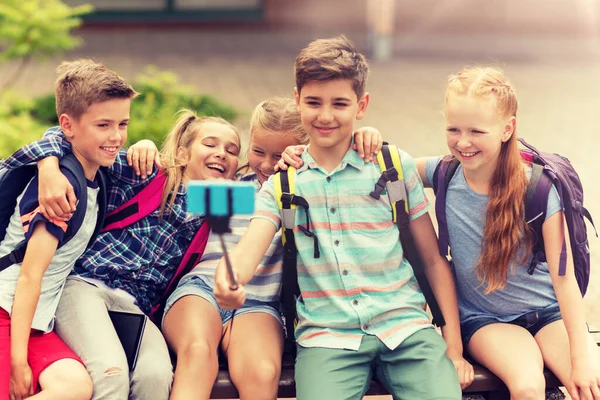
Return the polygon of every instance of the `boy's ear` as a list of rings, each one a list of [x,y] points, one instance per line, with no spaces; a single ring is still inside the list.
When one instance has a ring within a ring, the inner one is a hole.
[[[294,96],[296,103],[298,111],[299,113],[300,109],[299,110],[300,103],[300,95],[298,90],[297,87],[294,87]]]
[[[70,139],[74,137],[74,121],[72,117],[66,114],[61,114],[59,117],[59,124],[61,128],[61,129],[67,138]]]
[[[516,117],[512,116],[508,120],[505,125],[503,134],[501,138],[502,142],[507,142],[511,137],[515,131],[516,129]]]
[[[358,120],[362,119],[365,113],[370,100],[370,94],[367,92],[365,92],[358,101],[357,107],[358,106],[356,117],[357,121]]]

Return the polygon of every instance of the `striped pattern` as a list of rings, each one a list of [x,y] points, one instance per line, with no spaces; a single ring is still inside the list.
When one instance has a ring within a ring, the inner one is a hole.
[[[193,237],[201,225],[202,219],[190,215],[186,212],[185,187],[180,185],[171,215],[161,220],[157,209],[145,218],[124,229],[116,229],[100,234],[89,249],[77,261],[74,272],[83,277],[99,279],[112,288],[120,288],[133,295],[138,305],[145,313],[149,313],[153,304],[160,300],[161,293],[165,290]],[[115,162],[108,170],[107,211],[111,211],[130,199],[142,189],[155,174],[144,180],[136,176],[134,170],[127,165],[126,154],[122,148]],[[60,157],[71,151],[70,143],[65,139],[59,127],[48,129],[40,141],[28,144],[5,160],[0,167],[14,168],[52,156]]]
[[[313,240],[306,237],[296,226],[295,233],[298,250],[298,278],[303,300],[297,303],[299,322],[296,333],[298,343],[306,347],[321,347],[357,350],[365,333],[375,335],[391,349],[395,348],[406,338],[416,331],[431,326],[425,311],[425,301],[409,264],[404,258],[388,198],[383,194],[379,201],[368,196],[381,173],[377,165],[364,163],[354,151],[349,151],[336,169],[330,175],[321,169],[307,151],[303,155],[304,167],[297,171],[295,192],[309,201],[310,229],[318,236],[321,256],[318,260],[313,257]],[[400,151],[409,199],[411,220],[427,213],[428,203],[413,160],[407,153]],[[273,183],[271,178],[259,193],[254,218],[265,218],[280,228],[280,215],[274,195]],[[305,224],[306,218],[304,210],[298,207],[295,224]]]
[[[261,261],[253,278],[245,287],[248,299],[266,302],[279,301],[281,283],[283,248],[281,241],[281,231],[278,230],[267,252]],[[218,236],[211,232],[204,252],[198,264],[188,275],[197,275],[210,287],[214,288],[214,276],[216,268],[223,254]],[[236,245],[247,230],[250,220],[250,216],[244,215],[240,215],[231,217],[230,226],[232,233],[224,235],[224,240],[228,249],[231,250]],[[254,180],[257,184],[257,192],[259,188],[258,181],[255,174],[250,174],[240,179],[246,181]]]

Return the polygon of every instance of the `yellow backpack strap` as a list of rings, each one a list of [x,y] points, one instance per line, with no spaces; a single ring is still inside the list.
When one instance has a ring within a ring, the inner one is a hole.
[[[295,183],[296,171],[293,167],[289,167],[287,171],[281,171],[274,176],[274,193],[280,212],[282,223],[282,241],[284,246],[281,300],[285,322],[286,330],[286,338],[284,343],[286,351],[295,354],[296,347],[294,333],[298,322],[296,310],[296,304],[297,300],[300,296],[297,273],[297,250],[294,237],[294,229],[296,217],[297,203],[298,198],[295,194]]]
[[[392,207],[394,223],[398,226],[399,236],[404,255],[413,269],[417,281],[433,315],[433,323],[440,327],[445,325],[444,317],[427,278],[421,256],[416,247],[409,225],[410,221],[408,200],[400,157],[397,147],[392,145],[384,145],[377,157],[382,174],[375,186],[371,196],[377,199],[385,187]]]
[[[401,162],[398,149],[395,145],[383,145],[381,151],[377,154],[377,158],[382,174],[375,186],[375,190],[371,193],[371,197],[378,199],[385,188],[386,190],[392,207],[393,217],[393,221],[397,223],[397,207],[399,202],[403,201],[404,212],[408,213],[409,207]]]
[[[290,166],[287,170],[276,174],[274,180],[274,192],[279,208],[282,221],[282,241],[285,246],[286,240],[286,236],[292,232],[295,225],[296,215],[296,210],[297,206],[292,201],[295,194],[295,180],[296,172],[295,168]]]

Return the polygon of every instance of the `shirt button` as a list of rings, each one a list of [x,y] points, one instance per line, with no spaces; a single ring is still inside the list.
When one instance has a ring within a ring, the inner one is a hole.
[[[353,305],[356,305],[354,306],[358,305],[358,300],[354,299],[356,300],[353,300]]]
[[[335,207],[331,207],[330,210],[331,213],[335,213],[336,212],[336,208]]]
[[[343,272],[343,275],[348,275],[349,271],[348,273],[348,270],[343,270],[342,274]]]
[[[340,244],[339,240],[335,240],[334,243],[336,246],[339,246],[339,242]]]
[[[368,323],[363,325],[363,330],[367,330],[371,327],[370,326]]]
[[[331,181],[331,177],[329,176],[327,176],[326,179],[327,182],[330,182]]]
[[[155,252],[155,254],[159,255],[161,252],[161,250],[160,249],[156,249]]]

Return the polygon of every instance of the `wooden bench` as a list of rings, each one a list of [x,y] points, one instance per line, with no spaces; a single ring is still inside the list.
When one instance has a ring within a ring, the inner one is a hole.
[[[488,400],[493,400],[510,399],[508,390],[502,381],[485,368],[478,364],[474,364],[475,380],[463,393],[468,394],[480,394]],[[284,355],[282,371],[280,379],[278,398],[292,398],[296,396],[294,373],[294,363],[292,358]],[[222,365],[214,385],[211,395],[211,399],[234,399],[239,397],[237,390],[231,381],[225,365]],[[366,395],[386,395],[390,393],[377,381],[373,380]],[[560,382],[553,373],[546,369],[544,372],[547,387],[551,388],[561,386]],[[600,330],[593,328],[590,329],[596,342],[600,345]]]

